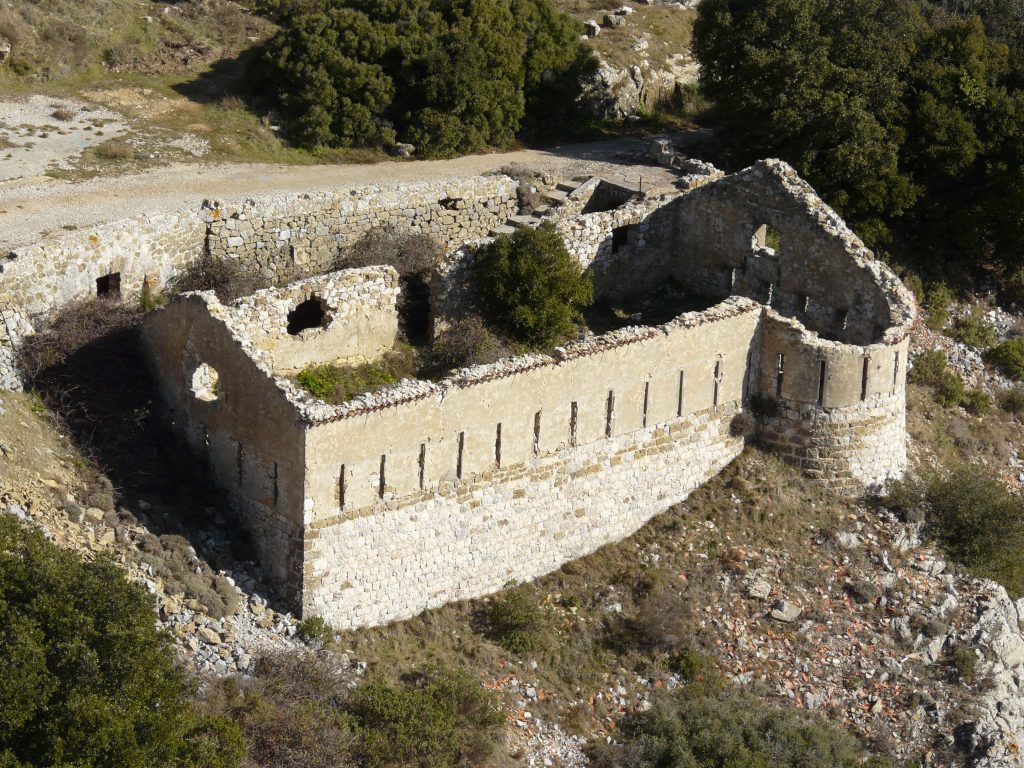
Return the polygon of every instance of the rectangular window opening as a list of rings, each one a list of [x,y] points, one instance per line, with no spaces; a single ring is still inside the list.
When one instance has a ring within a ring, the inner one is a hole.
[[[535,456],[540,454],[541,419],[541,411],[535,412],[533,430],[533,452]]]
[[[606,401],[606,414],[605,435],[607,438],[611,438],[613,432],[614,412],[615,403],[614,390],[609,390]]]
[[[386,491],[386,454],[382,454],[380,458],[379,469],[379,473],[378,494],[379,498],[383,499]]]
[[[684,394],[685,390],[684,388],[685,382],[684,371],[679,371],[678,380],[677,403],[677,417],[682,417],[684,410]]]
[[[869,372],[870,358],[866,356],[863,361],[861,388],[861,392],[860,397],[861,401],[865,401],[867,397],[869,378]]]
[[[823,405],[824,400],[827,365],[827,361],[821,360],[819,363],[819,377],[817,399],[817,405]]]
[[[570,441],[570,445],[575,447],[577,445],[578,431],[578,405],[577,401],[572,401],[570,407],[569,434]]]
[[[650,382],[644,382],[643,398],[642,419],[642,425],[645,429],[648,423],[649,403],[649,396]]]
[[[617,253],[628,244],[630,226],[620,226],[612,229],[612,253]]]
[[[456,471],[456,477],[461,480],[463,476],[463,465],[465,441],[465,432],[460,432],[458,438],[458,447]]]
[[[119,272],[117,273],[110,273],[101,277],[96,280],[96,293],[97,297],[113,299],[120,299],[121,295],[121,277]]]
[[[339,473],[339,488],[338,493],[339,507],[342,511],[345,509],[346,499],[346,465],[342,464]]]
[[[501,443],[502,439],[502,424],[498,423],[496,427],[495,452],[495,467],[499,469],[501,468],[501,451],[502,447]]]
[[[418,460],[418,481],[419,489],[423,490],[425,486],[426,472],[426,443],[421,443]]]
[[[775,395],[777,399],[781,399],[784,379],[784,354],[780,352],[777,356],[776,379]]]

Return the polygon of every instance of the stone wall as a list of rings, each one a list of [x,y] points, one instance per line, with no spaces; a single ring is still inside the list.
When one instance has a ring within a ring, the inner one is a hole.
[[[371,229],[386,226],[432,235],[449,249],[469,240],[485,236],[517,212],[516,182],[509,177],[495,175],[388,187],[367,187],[349,191],[294,195],[269,202],[258,200],[235,206],[214,203],[205,213],[209,228],[209,248],[212,255],[242,258],[280,285],[308,274],[330,270],[340,250]]]
[[[307,528],[303,610],[344,626],[378,623],[412,615],[429,606],[493,591],[511,579],[529,579],[626,535],[713,475],[741,451],[745,436],[732,430],[733,417],[743,409],[748,389],[748,359],[759,340],[761,308],[739,298],[657,328],[633,328],[568,347],[556,354],[479,367],[438,384],[396,392],[394,402],[369,398],[321,415],[307,430],[305,524]]]

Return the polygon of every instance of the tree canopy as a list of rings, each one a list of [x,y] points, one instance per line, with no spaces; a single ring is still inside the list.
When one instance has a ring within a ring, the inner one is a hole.
[[[731,161],[744,164],[767,155],[778,156],[792,163],[873,245],[886,244],[898,228],[907,250],[1009,271],[1024,263],[1024,69],[1021,65],[1019,19],[1002,7],[1006,0],[966,2],[957,13],[917,0],[704,0],[695,28],[694,49],[702,63],[701,84],[722,113],[724,139]],[[999,40],[987,33],[984,15],[999,32]]]
[[[510,144],[523,127],[526,114],[558,126],[572,112],[582,77],[596,66],[589,48],[579,40],[579,24],[544,0],[324,0],[315,3],[299,1],[277,8],[281,31],[269,41],[263,58],[265,82],[272,83],[272,95],[279,103],[293,137],[307,147],[388,147],[398,141],[410,142],[426,157],[450,156]]]
[[[0,763],[3,768],[68,765],[84,768],[115,765],[133,768],[176,766],[183,768],[227,768],[239,765],[246,752],[239,729],[225,719],[196,716],[189,703],[193,689],[175,663],[170,640],[156,629],[154,609],[144,589],[128,582],[114,564],[102,561],[87,563],[47,542],[40,533],[22,528],[12,516],[0,516],[0,656],[5,662],[0,681]]]

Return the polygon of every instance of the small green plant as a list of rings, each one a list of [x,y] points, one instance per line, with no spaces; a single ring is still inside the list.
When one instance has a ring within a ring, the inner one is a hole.
[[[978,388],[967,391],[962,400],[963,407],[971,414],[977,416],[983,416],[989,414],[992,409],[992,398],[984,391]]]
[[[957,643],[947,651],[945,660],[948,665],[962,682],[968,685],[972,685],[978,680],[977,657],[970,643]]]
[[[297,627],[297,633],[300,639],[305,643],[323,648],[327,647],[333,642],[334,632],[333,628],[321,617],[313,616],[303,620]]]
[[[296,377],[297,383],[306,391],[315,397],[333,404],[343,403],[362,393],[370,392],[395,383],[402,378],[415,376],[415,361],[412,349],[401,346],[386,355],[379,361],[356,366],[339,366],[328,364],[309,367],[298,373]]]
[[[1018,381],[1024,379],[1024,337],[1005,340],[989,350],[988,359],[1011,378]]]
[[[144,281],[140,294],[139,304],[142,311],[147,313],[158,307],[166,304],[166,297],[161,293],[152,289],[148,281]]]
[[[918,303],[923,303],[925,295],[925,291],[923,282],[919,275],[913,272],[908,271],[902,275],[902,281],[904,285],[914,296]]]
[[[936,389],[937,400],[945,407],[949,408],[959,406],[963,401],[966,394],[966,388],[963,379],[957,374],[948,370],[943,373],[943,375]]]
[[[952,338],[974,347],[986,349],[994,345],[997,340],[995,328],[990,324],[977,312],[972,313],[958,320],[948,334]]]
[[[681,678],[686,681],[694,681],[703,675],[711,665],[708,658],[700,652],[688,647],[684,647],[672,654],[669,659],[668,664],[669,668]]]
[[[516,586],[492,598],[486,617],[486,633],[488,637],[510,652],[520,654],[539,651],[544,647],[547,624],[543,611],[537,604],[535,592],[524,586]]]
[[[948,320],[948,309],[954,297],[950,289],[943,283],[936,283],[929,286],[925,297],[926,315],[926,326],[933,330],[941,330]]]

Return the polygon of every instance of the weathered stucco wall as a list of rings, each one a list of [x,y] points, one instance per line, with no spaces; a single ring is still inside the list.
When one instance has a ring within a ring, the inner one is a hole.
[[[306,441],[306,510],[307,540],[304,609],[344,626],[377,623],[414,614],[431,605],[493,591],[511,579],[529,579],[629,533],[713,475],[743,448],[743,436],[730,433],[731,419],[743,406],[749,357],[760,333],[760,308],[744,299],[732,299],[704,313],[693,313],[661,328],[632,329],[622,344],[600,339],[521,369],[500,363],[465,380],[446,381],[414,400],[374,410],[354,410],[344,418],[310,426]]]

